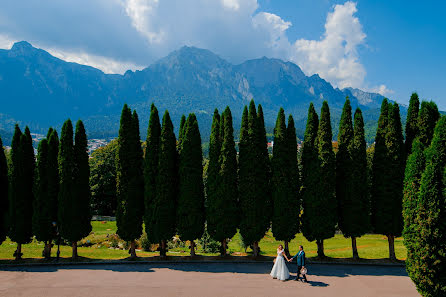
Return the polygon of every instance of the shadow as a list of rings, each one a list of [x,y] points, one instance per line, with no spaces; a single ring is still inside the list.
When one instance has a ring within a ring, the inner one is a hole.
[[[169,257],[162,259],[157,256],[152,257],[141,257],[134,259],[129,258],[116,260],[96,260],[89,258],[79,257],[75,262],[70,258],[61,258],[57,263],[56,259],[47,260],[41,259],[24,259],[20,261],[0,261],[0,271],[45,272],[54,272],[62,270],[109,270],[119,272],[153,272],[157,269],[166,269],[190,272],[225,273],[254,274],[269,274],[273,265],[272,257],[267,257],[263,256],[258,258],[231,256],[222,258],[218,256],[213,257],[207,256],[196,256],[192,259],[189,257]],[[317,276],[329,276],[340,277],[359,276],[363,275],[370,276],[407,276],[405,268],[400,266],[387,266],[381,265],[382,262],[371,261],[367,260],[363,265],[355,265],[343,263],[337,259],[332,261],[326,261],[331,264],[317,263],[313,259],[309,258],[307,265],[309,279],[312,275]],[[297,273],[297,265],[294,263],[286,263],[289,269],[294,278]],[[314,286],[323,286],[317,282],[314,282]]]
[[[330,286],[326,283],[317,281],[309,281],[307,282],[310,286],[317,287],[325,287]]]

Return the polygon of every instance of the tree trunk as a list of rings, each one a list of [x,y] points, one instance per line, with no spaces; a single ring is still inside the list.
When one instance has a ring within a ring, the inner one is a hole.
[[[191,240],[190,243],[190,254],[193,258],[196,254],[195,253],[195,248],[196,246],[194,240]]]
[[[259,254],[258,249],[258,243],[256,240],[253,244],[253,253],[255,258],[258,257]]]
[[[357,244],[356,237],[351,237],[352,244],[353,258],[354,259],[356,260],[359,259],[359,256],[357,248]]]
[[[284,249],[285,253],[288,258],[290,257],[289,247],[289,243],[288,241],[284,241]]]
[[[51,241],[45,241],[45,243],[43,253],[44,258],[48,260],[49,259],[51,258]]]
[[[389,249],[389,258],[391,261],[395,261],[397,260],[396,258],[394,244],[394,236],[392,235],[387,235],[388,239]]]
[[[17,243],[17,248],[15,252],[15,260],[20,260],[22,259],[22,255],[21,250],[22,245],[21,243]]]
[[[166,242],[165,240],[161,240],[160,252],[160,256],[164,258],[165,256],[166,258]]]
[[[137,258],[136,251],[136,247],[135,242],[133,239],[130,243],[130,258],[133,259]]]
[[[317,253],[319,258],[324,258],[326,257],[324,253],[324,244],[323,240],[317,240]]]
[[[72,245],[72,259],[76,259],[78,256],[77,246],[77,242],[73,242]]]
[[[221,255],[222,257],[226,256],[227,250],[227,246],[226,239],[223,239],[221,242]]]

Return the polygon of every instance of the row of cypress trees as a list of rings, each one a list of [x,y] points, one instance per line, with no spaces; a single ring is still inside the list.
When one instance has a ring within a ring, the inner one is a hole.
[[[409,107],[409,116],[413,119],[411,130],[412,145],[407,147],[408,151],[407,164],[405,171],[404,188],[403,195],[404,241],[407,251],[406,270],[416,285],[419,292],[424,296],[442,296],[446,294],[446,271],[444,267],[446,243],[444,236],[446,229],[443,218],[446,214],[446,136],[446,117],[440,117],[437,106],[432,102],[422,102],[420,107],[418,96],[413,94]]]
[[[60,142],[56,130],[50,128],[46,138],[42,139],[38,146],[37,162],[34,152],[30,130],[26,127],[24,133],[16,124],[12,142],[9,167],[3,149],[0,152],[1,213],[0,240],[3,241],[8,235],[12,241],[17,242],[17,249],[14,253],[15,259],[21,259],[22,255],[21,248],[22,244],[31,242],[33,235],[40,241],[45,243],[43,254],[46,258],[50,257],[52,240],[59,236],[72,243],[73,257],[77,257],[77,241],[88,235],[91,230],[89,174],[89,168],[87,148],[87,138],[82,121],[77,121],[74,144],[73,140],[73,129],[71,121],[67,120],[63,125]]]

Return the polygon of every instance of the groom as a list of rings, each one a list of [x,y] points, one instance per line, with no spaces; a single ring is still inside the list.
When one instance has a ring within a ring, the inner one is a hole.
[[[288,260],[290,262],[295,258],[297,257],[297,276],[295,280],[298,282],[301,271],[302,268],[305,267],[305,253],[301,244],[299,247],[299,251],[295,256]],[[303,276],[304,282],[307,282],[307,279],[305,274],[301,275]]]

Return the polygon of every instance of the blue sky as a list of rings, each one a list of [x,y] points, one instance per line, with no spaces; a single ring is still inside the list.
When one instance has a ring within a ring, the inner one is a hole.
[[[14,41],[25,40],[63,59],[97,67],[108,73],[122,73],[127,69],[140,69],[184,45],[208,48],[233,63],[263,56],[279,58],[295,62],[309,75],[316,73],[339,88],[350,86],[369,91],[379,92],[406,105],[412,91],[417,91],[422,99],[435,100],[442,110],[446,110],[446,19],[443,15],[446,5],[441,1],[393,1],[267,0],[96,0],[61,1],[43,0],[18,0],[4,2],[0,11],[0,48],[9,48]]]

